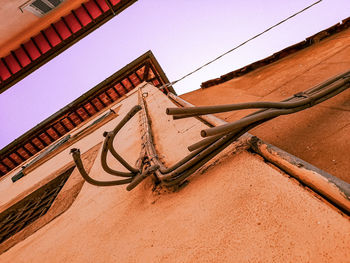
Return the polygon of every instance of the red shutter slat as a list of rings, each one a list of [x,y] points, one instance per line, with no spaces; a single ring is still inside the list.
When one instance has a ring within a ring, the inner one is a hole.
[[[109,6],[107,4],[105,0],[96,0],[96,1],[103,11],[105,12],[109,10]]]
[[[122,95],[126,94],[126,92],[122,86],[118,83],[119,84],[117,84],[114,86],[117,91],[118,91],[121,96],[124,96]]]
[[[31,60],[30,59],[22,48],[20,48],[14,51],[18,59],[22,65],[23,67],[29,64],[30,64]]]
[[[91,22],[92,21],[88,14],[87,13],[84,9],[83,7],[79,7],[79,8],[75,10],[75,12],[78,18],[83,25],[84,26],[85,26]]]
[[[63,40],[64,40],[69,37],[71,36],[71,34],[69,30],[65,24],[62,20],[60,20],[54,24],[55,27],[57,31],[60,35]]]
[[[72,31],[74,33],[81,29],[81,27],[79,23],[76,19],[73,14],[70,14],[66,16],[65,19],[68,25]]]
[[[123,83],[125,87],[128,91],[132,90],[132,86],[130,82],[126,79],[123,79],[122,81],[122,85]]]
[[[37,45],[43,54],[44,53],[45,53],[52,48],[50,46],[49,44],[41,33],[38,34],[38,35],[34,37],[34,39]]]
[[[4,62],[0,61],[0,76],[2,80],[5,80],[11,76],[11,74],[3,63]]]
[[[90,1],[85,4],[85,5],[87,9],[90,14],[94,19],[100,16],[102,13],[99,8],[96,4],[95,2],[91,1]]]
[[[55,46],[61,42],[61,41],[59,37],[56,33],[52,27],[50,27],[45,30],[44,31],[45,34],[50,42],[52,46]]]
[[[11,169],[15,168],[16,166],[14,163],[7,158],[6,158],[2,160],[5,165],[6,165]]]
[[[17,62],[11,53],[10,55],[9,55],[4,58],[6,62],[6,63],[10,69],[13,74],[20,70],[21,68],[21,67]]]
[[[34,44],[30,39],[28,42],[24,44],[24,46],[32,59],[33,60],[34,60],[39,57],[40,57],[40,53]]]

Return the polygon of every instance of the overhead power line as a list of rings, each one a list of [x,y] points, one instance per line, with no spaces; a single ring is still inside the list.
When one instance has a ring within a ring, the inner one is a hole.
[[[171,86],[184,79],[200,70],[205,67],[218,60],[224,56],[243,46],[249,42],[255,39],[271,30],[276,27],[284,23],[294,17],[300,14],[323,1],[319,0],[297,12],[286,18],[277,23],[261,32],[257,34],[245,41],[236,46],[222,54],[210,61],[206,63],[194,70],[190,72],[178,79],[169,83],[167,83],[161,86],[160,89],[162,88]]]

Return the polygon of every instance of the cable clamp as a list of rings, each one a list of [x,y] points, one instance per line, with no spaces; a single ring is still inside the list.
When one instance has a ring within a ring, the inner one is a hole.
[[[299,98],[309,98],[310,96],[306,93],[304,92],[300,92],[295,94],[292,96]]]

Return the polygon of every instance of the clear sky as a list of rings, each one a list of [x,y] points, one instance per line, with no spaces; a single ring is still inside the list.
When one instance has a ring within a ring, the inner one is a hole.
[[[148,50],[152,50],[171,82],[182,76],[265,29],[316,1],[314,0],[170,0],[139,0],[120,14],[36,71],[0,95],[0,148],[2,148],[31,128],[69,103]],[[181,94],[199,88],[202,82],[217,77],[272,54],[303,39],[331,26],[350,16],[350,0],[323,0],[322,2],[239,49],[219,60],[188,78],[178,83],[174,87],[177,93]]]

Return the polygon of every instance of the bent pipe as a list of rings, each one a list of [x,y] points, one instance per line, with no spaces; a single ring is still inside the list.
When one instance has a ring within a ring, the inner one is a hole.
[[[133,189],[147,177],[158,170],[159,168],[159,166],[158,165],[154,165],[145,169],[145,171],[135,176],[130,184],[126,187],[127,191],[131,191]]]
[[[309,107],[319,103],[318,100],[328,94],[333,94],[331,97],[339,93],[336,89],[344,90],[340,89],[345,85],[346,86],[350,82],[350,78],[343,75],[342,79],[338,78],[330,84],[327,80],[328,87],[324,84],[322,85],[323,89],[320,89],[320,84],[316,90],[316,88],[297,94],[290,98],[281,102],[255,102],[243,104],[235,104],[214,106],[196,107],[174,108],[168,108],[167,113],[171,115],[174,114],[180,114],[172,116],[174,119],[178,119],[182,118],[193,117],[200,115],[206,114],[217,113],[240,109],[255,108],[253,107],[245,107],[245,106],[251,106],[255,104],[262,106],[274,106],[272,104],[278,104],[287,106],[285,107],[276,107],[277,110],[278,108],[285,109],[291,109],[299,107],[304,110],[303,106],[309,105]],[[250,117],[266,111],[272,109],[265,109],[261,111],[258,111],[243,118],[239,121],[247,121],[246,119]],[[297,99],[302,96],[306,97],[306,99]],[[204,136],[205,137],[205,132],[203,132]],[[226,125],[232,125],[231,123]],[[295,102],[295,97],[297,100]],[[246,105],[243,107],[240,106]],[[219,134],[220,132],[215,133]],[[218,127],[215,129],[219,129]],[[186,109],[183,111],[181,110]]]
[[[305,105],[305,104],[312,103],[314,99],[313,96],[317,95],[322,96],[322,94],[316,94],[319,93],[327,93],[327,89],[323,90],[321,89],[326,88],[330,85],[338,81],[338,85],[343,85],[349,82],[350,72],[349,71],[338,76],[319,85],[314,88],[307,91],[295,94],[292,98],[297,97],[305,97],[297,101],[291,102],[287,101],[277,102],[251,102],[235,104],[218,105],[212,106],[207,106],[175,108],[167,108],[165,112],[169,115],[173,115],[173,119],[178,119],[197,116],[202,115],[218,113],[246,109],[266,108],[285,109],[289,109]],[[333,89],[332,85],[329,89]]]
[[[202,140],[195,143],[187,147],[189,151],[193,151],[199,149],[208,145],[214,142],[222,137],[222,135],[220,134],[218,135],[212,136],[202,139]]]
[[[214,149],[216,145],[208,149],[200,149],[191,153],[171,167],[167,168],[162,163],[159,159],[156,152],[152,138],[150,123],[147,112],[147,107],[143,99],[141,94],[139,92],[139,102],[142,107],[141,122],[143,127],[144,133],[143,139],[145,140],[145,144],[147,152],[151,161],[155,164],[160,166],[159,170],[156,172],[157,178],[167,185],[173,185],[178,183],[182,179],[181,174],[187,169],[191,167],[203,159],[209,153]],[[173,177],[177,179],[175,183],[171,181]],[[225,140],[226,136],[223,140],[222,138],[221,141]]]
[[[276,116],[271,115],[267,114],[269,113],[268,111],[263,114],[260,114],[261,119],[254,119],[250,122],[246,121],[247,118],[243,118],[235,123],[241,124],[239,122],[240,120],[244,124],[238,125],[230,130],[226,133],[221,133],[217,135],[213,135],[202,140],[188,147],[189,151],[197,149],[201,147],[205,147],[220,138],[226,134],[227,135],[235,135],[240,134],[243,130],[247,131],[261,124],[262,123],[272,119],[276,117]],[[324,101],[349,88],[348,84],[339,89],[332,92],[333,93],[328,94],[325,96],[316,101],[315,100],[315,105]],[[302,110],[302,109],[310,107],[311,106],[303,106],[293,110]],[[276,110],[271,110],[273,114]],[[285,110],[288,112],[291,110]],[[282,114],[286,114],[285,112]],[[252,117],[254,116],[249,116]]]
[[[111,139],[107,140],[107,145],[108,149],[114,157],[115,158],[128,170],[132,173],[135,174],[139,172],[139,170],[133,167],[119,155],[116,151],[113,146],[113,142],[117,134],[124,126],[135,114],[141,110],[141,106],[139,105],[135,105],[125,116],[109,134],[110,134],[110,138]],[[107,136],[107,133],[104,133],[104,136]]]
[[[182,173],[175,177],[175,176],[170,180],[164,181],[165,184],[169,186],[173,186],[179,184],[196,171],[221,152],[226,148],[234,141],[246,132],[246,130],[242,130],[242,131],[236,134],[231,134],[226,137],[221,139],[220,141],[220,145],[216,147],[212,147],[210,152],[209,150],[206,155],[201,156],[201,158],[196,159],[196,161],[191,163],[193,164],[189,166],[188,165],[187,169],[182,172]]]
[[[205,155],[206,155],[207,151],[203,152],[207,149],[199,149],[192,152],[176,163],[170,167],[166,167],[159,159],[157,153],[155,149],[154,144],[152,137],[151,125],[150,123],[146,105],[142,96],[141,91],[139,93],[139,104],[142,106],[141,123],[144,133],[142,137],[149,158],[154,164],[159,166],[159,170],[156,173],[158,179],[162,181],[167,179],[171,179],[171,177],[176,176],[182,172],[183,170],[192,165]]]
[[[178,184],[180,182],[184,180],[202,166],[226,148],[233,142],[243,135],[249,130],[262,123],[263,122],[257,122],[238,130],[225,135],[221,135],[220,138],[213,143],[207,146],[202,147],[204,150],[198,158],[194,158],[189,162],[187,163],[188,167],[184,170],[177,176],[172,176],[171,182],[166,182],[170,185]],[[180,169],[177,169],[176,172],[180,172]]]
[[[264,119],[257,120],[251,123],[247,123],[246,126],[242,126],[237,128],[231,131],[225,135],[230,135],[234,137],[231,142],[226,145],[228,145],[234,140],[252,128],[264,122],[273,118],[275,116],[269,116],[265,114]],[[343,91],[348,88],[348,85],[343,86],[345,83],[338,83],[336,86],[337,90],[333,87],[327,91],[329,94],[324,96],[327,92],[322,92],[323,97],[316,101],[315,104],[319,103],[328,99]],[[214,141],[216,141],[221,137],[226,134],[220,134],[218,135],[214,135],[203,140],[188,147],[190,151],[191,150],[197,149],[200,147],[205,147],[210,144]],[[208,156],[202,159],[205,164],[207,158],[213,158],[209,156],[215,155],[218,148],[218,152],[222,150],[222,147],[225,148],[227,147],[224,142],[224,145],[218,147],[208,154]],[[196,170],[201,165],[194,165],[193,169],[189,168],[189,170]],[[183,180],[186,175],[182,175],[178,180]],[[306,106],[302,108],[310,107],[311,105]],[[297,110],[302,110],[300,106]]]
[[[344,78],[344,74],[337,78],[326,82],[311,89],[307,92],[314,92],[313,97],[290,103],[294,107],[289,110],[273,112],[276,110],[266,109],[261,112],[260,116],[252,116],[253,120],[245,120],[244,124],[226,131],[225,130],[215,134],[193,145],[189,146],[189,150],[203,149],[204,151],[195,156],[200,158],[193,158],[174,173],[168,174],[161,179],[166,180],[171,177],[171,184],[184,180],[190,170],[194,171],[219,152],[242,134],[265,121],[269,120],[277,116],[276,113],[281,114],[287,114],[299,111],[310,107],[334,96],[347,89],[349,80],[341,80],[337,83],[333,83],[342,78]],[[219,139],[226,135],[232,136],[232,140],[221,140]],[[292,99],[300,97],[295,95]],[[296,107],[294,106],[303,105],[302,107]],[[222,145],[219,141],[224,141]],[[220,144],[216,147],[212,145]],[[175,174],[175,173],[180,173],[180,176]],[[331,84],[336,84],[328,87]],[[290,98],[285,101],[291,100]],[[182,171],[185,174],[181,174]]]
[[[290,109],[285,109],[279,110],[273,109],[269,109],[266,111],[250,115],[243,118],[237,121],[212,128],[206,129],[201,131],[201,136],[204,137],[227,133],[250,124],[251,123],[265,119],[271,119],[277,117],[281,115],[285,115],[297,112],[314,106],[340,93],[349,88],[349,84],[347,83],[341,85],[331,92],[321,97],[316,100],[311,104],[306,104],[306,105]]]
[[[108,148],[113,157],[117,159],[124,167],[132,173],[138,173],[139,171],[138,169],[133,167],[129,164],[118,154],[113,146],[113,142],[112,137],[108,142]]]
[[[165,167],[159,159],[157,153],[155,149],[154,144],[152,137],[152,133],[149,119],[148,117],[147,108],[144,101],[142,97],[141,91],[139,91],[139,102],[142,108],[142,113],[140,116],[140,120],[144,133],[142,137],[146,150],[148,157],[154,164],[159,166],[159,170],[156,173],[160,180],[163,174],[167,174],[173,171],[188,161],[192,158],[198,153],[200,152],[200,150],[191,153],[170,167],[169,168]]]
[[[147,112],[147,107],[143,98],[140,90],[139,95],[139,102],[142,107],[141,122],[144,132],[143,138],[147,153],[151,162],[160,167],[158,171],[156,171],[156,175],[160,181],[164,184],[168,186],[173,186],[179,184],[194,172],[202,166],[217,154],[227,147],[233,141],[241,135],[245,133],[245,130],[238,134],[227,135],[220,138],[208,146],[202,149],[197,150],[191,153],[170,168],[165,167],[159,159],[156,152],[152,138],[150,123]],[[167,174],[162,172],[167,171]]]
[[[347,72],[339,75],[333,79],[325,81],[325,82],[318,85],[307,90],[303,92],[298,93],[300,94],[301,93],[308,96],[312,96],[316,91],[316,93],[321,89],[327,86],[328,85],[333,84],[335,80],[342,78],[350,77],[350,75],[348,76],[343,76],[350,73]],[[255,116],[261,113],[267,112],[268,110],[272,110],[270,109],[262,109],[255,112],[251,113],[241,119],[247,118],[251,116]],[[294,95],[294,96],[285,99],[281,102],[288,102],[297,100],[299,98]],[[226,124],[228,123],[224,123],[222,124]],[[204,116],[201,117],[205,117],[205,114]]]
[[[123,172],[112,169],[108,166],[107,161],[107,156],[109,143],[111,140],[111,133],[107,133],[106,138],[105,138],[101,154],[101,165],[105,172],[106,172],[112,175],[124,177],[133,177],[137,174],[134,173],[128,172]]]
[[[203,139],[189,146],[188,145],[188,150],[191,151],[192,151],[206,147],[210,144],[216,141],[223,136],[231,134],[232,135],[240,133],[242,129],[235,129],[228,133],[210,136]],[[242,128],[246,129],[248,127],[247,131],[266,121],[271,120],[269,119],[263,119],[263,120],[249,124],[251,125]]]
[[[251,129],[251,127],[246,127],[246,128],[239,131],[233,134],[233,133],[224,136],[219,140],[216,143],[215,147],[212,146],[210,150],[207,147],[208,150],[206,154],[201,154],[203,155],[199,158],[198,158],[187,167],[183,172],[176,176],[174,176],[169,180],[164,181],[164,183],[168,186],[173,186],[179,184],[196,171],[221,152],[241,136],[246,133],[247,130]]]
[[[134,179],[130,178],[121,180],[107,181],[99,181],[94,179],[89,176],[84,167],[80,156],[80,150],[76,148],[72,148],[71,151],[73,158],[74,161],[78,170],[84,179],[89,183],[96,186],[110,186],[126,184],[130,183]]]
[[[290,175],[309,187],[314,191],[318,193],[347,214],[350,215],[350,184],[343,181],[338,178],[331,175],[292,155],[253,136],[249,138],[248,142],[251,148],[255,152]],[[182,106],[194,106],[176,96],[169,93],[169,97],[177,102]],[[218,119],[213,126],[220,125],[225,122]],[[319,182],[320,183],[315,185],[315,182]],[[201,141],[207,140],[205,138]],[[204,118],[207,118],[205,114]]]

